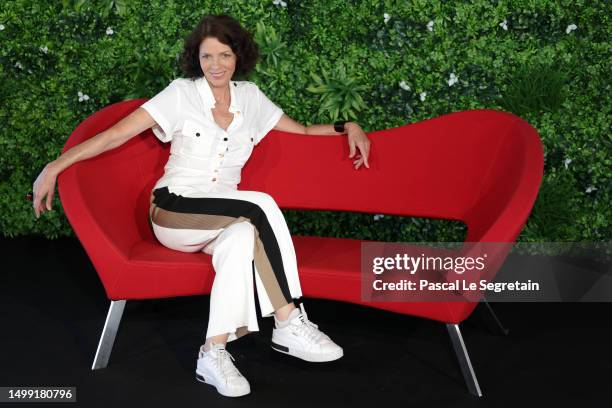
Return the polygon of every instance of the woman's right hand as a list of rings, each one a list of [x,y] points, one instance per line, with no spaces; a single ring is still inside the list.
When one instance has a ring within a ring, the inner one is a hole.
[[[34,183],[33,188],[33,206],[36,217],[37,218],[46,211],[51,211],[53,198],[54,197],[57,174],[54,167],[54,162],[49,162],[40,173]]]
[[[56,177],[65,169],[77,162],[96,156],[101,153],[119,146],[140,133],[156,124],[152,116],[142,107],[138,107],[137,109],[108,129],[71,148],[55,160],[48,163],[39,175],[33,185],[33,207],[37,218],[46,211],[51,211],[52,203],[55,191]]]

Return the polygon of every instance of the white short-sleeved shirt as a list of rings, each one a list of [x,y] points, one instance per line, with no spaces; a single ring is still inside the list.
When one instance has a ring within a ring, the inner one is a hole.
[[[283,110],[267,98],[257,85],[249,81],[229,81],[231,100],[229,110],[235,115],[226,132],[215,122],[211,110],[215,104],[215,99],[206,78],[202,77],[197,79],[179,78],[174,80],[164,89],[141,106],[151,115],[156,122],[152,129],[154,134],[163,142],[171,142],[170,155],[167,163],[164,168],[164,174],[157,182],[153,188],[168,187],[169,191],[178,194],[182,194],[196,190],[211,192],[236,190],[241,178],[241,170],[250,156],[253,149],[277,123],[283,114]]]

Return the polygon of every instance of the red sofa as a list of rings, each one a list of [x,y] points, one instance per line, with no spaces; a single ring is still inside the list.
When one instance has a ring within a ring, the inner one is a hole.
[[[272,196],[281,208],[289,209],[349,211],[457,220],[467,224],[466,242],[514,242],[526,222],[538,193],[543,171],[543,150],[538,134],[527,122],[512,114],[493,110],[472,110],[452,113],[409,125],[367,133],[372,142],[370,169],[353,170],[345,136],[310,136],[271,131],[257,147],[245,167],[239,189],[264,191]],[[126,300],[209,294],[214,277],[210,255],[203,253],[185,253],[165,248],[154,237],[148,221],[149,199],[153,185],[161,175],[169,154],[169,144],[162,144],[148,130],[115,149],[76,164],[65,170],[58,178],[60,199],[68,219],[96,269],[111,304],[92,368],[106,368]],[[323,298],[355,303],[446,323],[470,392],[482,395],[458,326],[473,312],[477,302],[362,302],[360,294],[360,240],[304,236],[293,236],[304,297]],[[140,106],[146,100],[140,99],[113,104],[93,114],[77,127],[67,141],[64,151],[108,128]]]

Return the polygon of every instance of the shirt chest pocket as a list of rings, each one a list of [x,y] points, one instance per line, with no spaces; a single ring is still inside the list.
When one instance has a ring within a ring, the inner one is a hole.
[[[181,133],[183,139],[180,153],[186,156],[201,158],[205,158],[209,157],[215,153],[216,141],[216,137],[215,132],[208,129],[204,126],[192,121],[186,120],[184,123]]]
[[[230,142],[229,150],[238,158],[245,160],[250,156],[255,144],[254,142],[255,138],[255,133],[248,130],[243,130],[236,133],[231,144]]]

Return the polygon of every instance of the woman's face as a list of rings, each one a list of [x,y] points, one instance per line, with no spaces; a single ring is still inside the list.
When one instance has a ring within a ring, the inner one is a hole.
[[[201,68],[206,78],[212,86],[217,87],[227,86],[233,75],[235,70],[237,57],[229,46],[220,42],[215,37],[206,37],[201,43],[199,47],[199,59]]]

